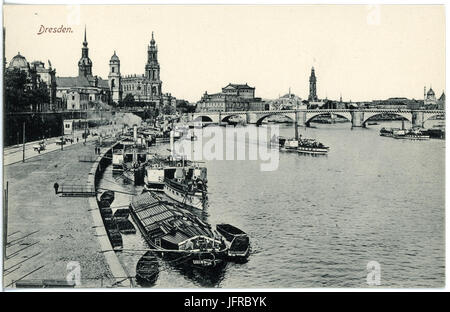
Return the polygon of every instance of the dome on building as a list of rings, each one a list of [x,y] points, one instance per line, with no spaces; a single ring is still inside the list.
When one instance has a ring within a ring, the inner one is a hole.
[[[28,67],[28,63],[26,59],[26,58],[21,55],[20,56],[20,51],[17,55],[12,58],[9,64],[9,67],[7,68],[14,68],[27,69]]]
[[[427,97],[434,97],[435,95],[435,94],[432,88],[431,87],[427,93]]]
[[[117,55],[116,54],[115,50],[114,53],[111,58],[110,60],[111,62],[114,61],[120,61]]]

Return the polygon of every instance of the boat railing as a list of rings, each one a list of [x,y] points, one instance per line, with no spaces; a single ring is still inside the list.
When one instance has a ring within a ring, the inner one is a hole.
[[[220,247],[221,241],[217,239],[201,235],[197,235],[179,243],[178,245],[180,249],[180,250],[189,251],[202,251],[202,247],[207,250],[208,248],[214,250],[216,250],[216,246]],[[203,240],[203,244],[199,244],[198,240]],[[195,246],[195,243],[197,243],[197,246]],[[208,243],[210,244],[212,245],[208,245]]]

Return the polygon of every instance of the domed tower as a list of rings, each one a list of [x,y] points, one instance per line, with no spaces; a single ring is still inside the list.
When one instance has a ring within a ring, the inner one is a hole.
[[[112,101],[118,103],[122,98],[122,86],[121,82],[120,65],[120,61],[114,50],[114,53],[111,58],[109,63],[110,71],[108,77],[110,90],[111,92],[111,97]]]
[[[424,102],[425,106],[430,105],[435,105],[437,102],[434,90],[430,87],[429,91],[425,94],[424,95]],[[424,88],[424,93],[426,89],[427,88]]]
[[[92,62],[88,56],[88,44],[86,38],[86,29],[85,27],[84,40],[82,50],[82,56],[78,63],[79,71],[79,76],[84,76],[89,77],[87,76],[92,76]]]
[[[27,84],[28,87],[33,88],[33,89],[37,87],[38,83],[38,77],[37,72],[35,68],[29,64],[25,57],[20,54],[20,52],[17,52],[19,53],[10,60],[7,70],[11,70],[18,69],[26,73],[29,80]]]
[[[21,70],[28,71],[29,67],[29,65],[26,59],[26,58],[19,54],[21,53],[19,51],[18,54],[12,58],[9,64],[8,69],[10,69],[17,68]]]
[[[145,75],[149,82],[149,86],[150,90],[146,93],[149,94],[151,99],[157,100],[161,98],[161,87],[162,83],[160,79],[160,66],[158,62],[157,55],[158,51],[157,47],[155,43],[153,32],[152,33],[152,38],[148,47],[148,59],[147,63],[145,67]]]

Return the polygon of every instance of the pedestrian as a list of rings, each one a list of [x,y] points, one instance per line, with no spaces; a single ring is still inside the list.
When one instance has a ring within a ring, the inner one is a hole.
[[[56,181],[54,184],[55,194],[58,194],[59,185]]]
[[[77,137],[77,144],[79,141],[79,137]]]

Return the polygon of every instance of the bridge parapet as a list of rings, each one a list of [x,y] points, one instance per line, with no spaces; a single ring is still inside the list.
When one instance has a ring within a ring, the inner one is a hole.
[[[335,114],[349,119],[354,127],[364,127],[369,118],[373,117],[380,114],[393,114],[401,116],[410,121],[413,126],[418,126],[423,127],[424,122],[430,118],[437,115],[445,115],[445,110],[422,110],[400,109],[366,109],[362,108],[360,109],[304,109],[282,110],[250,111],[209,112],[200,112],[190,114],[190,121],[200,119],[207,121],[218,123],[231,116],[240,116],[245,115],[245,119],[247,123],[256,123],[258,126],[267,117],[275,115],[284,115],[295,121],[301,126],[307,126],[314,117],[325,114]]]

